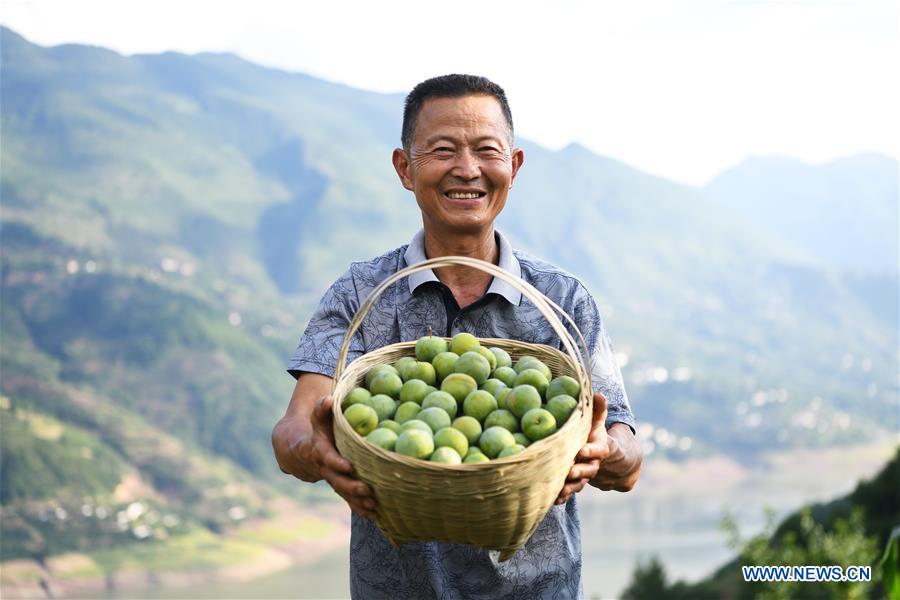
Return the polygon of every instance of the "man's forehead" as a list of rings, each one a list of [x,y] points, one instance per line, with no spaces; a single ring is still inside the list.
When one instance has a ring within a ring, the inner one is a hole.
[[[442,129],[465,128],[477,128],[486,134],[509,136],[509,127],[501,106],[497,99],[489,95],[468,95],[460,97],[448,97],[430,98],[424,102],[418,116],[414,138],[423,139],[433,137]]]

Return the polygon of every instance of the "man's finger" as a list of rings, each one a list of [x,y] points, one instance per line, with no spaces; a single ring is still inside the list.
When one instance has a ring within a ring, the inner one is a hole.
[[[601,392],[595,392],[593,396],[593,410],[592,421],[594,425],[599,424],[605,424],[608,414],[608,405],[606,397]]]
[[[313,420],[320,424],[330,424],[332,416],[331,414],[332,408],[332,400],[331,396],[324,396],[318,399],[313,407],[312,418]]]
[[[605,442],[590,442],[584,445],[578,454],[577,458],[580,460],[593,460],[598,461],[598,465],[608,458],[610,451],[608,440],[603,441]]]
[[[339,493],[345,496],[351,496],[363,500],[370,499],[374,500],[371,488],[363,482],[327,468],[322,471],[323,476],[334,489]]]
[[[571,468],[566,481],[573,481],[587,478],[588,479],[592,479],[597,473],[599,469],[599,463],[595,461],[587,463],[577,463]]]
[[[344,476],[329,469],[323,469],[322,474],[325,479],[338,495],[343,498],[354,512],[365,518],[374,518],[376,505],[374,498],[368,493],[369,489],[365,484]]]
[[[567,495],[571,495],[572,493],[576,493],[582,490],[585,486],[587,480],[582,479],[580,480],[566,484],[563,489],[563,493]]]
[[[342,473],[348,474],[352,473],[352,466],[350,462],[338,453],[331,441],[319,435],[315,442],[315,449],[321,466],[329,468]]]
[[[586,478],[571,482],[563,486],[555,502],[557,504],[563,504],[568,501],[569,497],[574,493],[579,492],[585,488],[589,480]]]

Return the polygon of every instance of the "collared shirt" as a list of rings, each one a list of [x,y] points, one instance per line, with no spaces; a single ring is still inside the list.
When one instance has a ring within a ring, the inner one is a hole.
[[[371,521],[352,515],[350,562],[350,587],[354,598],[581,598],[581,535],[575,494],[564,506],[553,506],[525,545],[510,560],[498,562],[498,553],[463,545],[434,542],[415,542],[394,548]],[[417,273],[388,287],[374,305],[350,343],[347,361],[399,341],[414,341],[431,330],[451,336],[466,331],[478,337],[495,337],[545,344],[562,349],[559,338],[536,307],[509,284],[495,278],[482,298],[460,310],[445,285],[430,270]],[[505,237],[498,230],[499,267],[531,284],[568,313],[583,334],[592,357],[592,388],[604,394],[608,401],[607,428],[619,421],[633,428],[635,424],[614,354],[594,299],[576,277],[552,265],[512,249]],[[420,230],[410,243],[368,261],[355,263],[325,292],[290,361],[288,371],[296,377],[303,371],[333,376],[341,344],[350,321],[364,300],[379,283],[402,268],[425,260],[424,233]]]

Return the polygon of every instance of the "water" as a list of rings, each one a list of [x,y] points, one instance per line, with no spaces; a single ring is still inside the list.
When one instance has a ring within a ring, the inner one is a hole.
[[[233,599],[252,600],[349,598],[349,558],[346,550],[325,555],[312,563],[296,565],[285,570],[249,581],[234,583],[214,583],[166,589],[160,588],[129,590],[112,590],[91,598],[123,600],[180,600],[184,599],[209,600]]]

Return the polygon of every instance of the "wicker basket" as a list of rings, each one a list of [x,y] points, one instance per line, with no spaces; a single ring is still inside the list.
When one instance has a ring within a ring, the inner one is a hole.
[[[584,340],[569,316],[532,286],[490,263],[465,257],[442,257],[416,264],[399,271],[380,284],[365,301],[350,324],[340,351],[333,390],[334,433],[337,448],[354,466],[356,476],[373,488],[376,502],[376,525],[393,544],[429,540],[466,544],[500,551],[500,560],[506,560],[527,541],[552,505],[563,485],[576,455],[586,441],[590,429],[592,413],[589,355],[584,349],[584,364],[577,356],[575,342],[558,317],[557,312],[571,324],[585,350]],[[581,391],[577,406],[564,426],[553,435],[532,444],[516,455],[486,463],[451,465],[427,462],[385,450],[365,440],[353,431],[340,410],[341,401],[351,390],[362,382],[367,371],[377,364],[392,363],[401,357],[414,355],[415,340],[392,344],[360,357],[344,368],[350,341],[378,297],[394,282],[415,272],[431,268],[456,265],[469,266],[503,279],[515,287],[535,305],[560,337],[567,354],[549,346],[502,339],[484,339],[485,345],[505,349],[514,360],[526,354],[537,356],[557,375],[570,375],[580,383]]]

